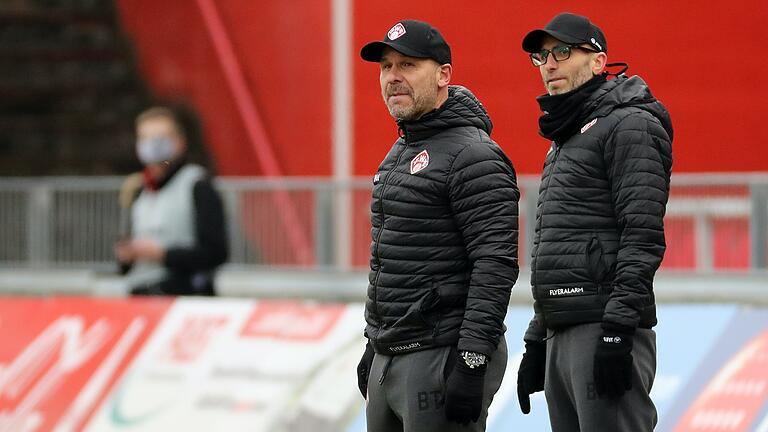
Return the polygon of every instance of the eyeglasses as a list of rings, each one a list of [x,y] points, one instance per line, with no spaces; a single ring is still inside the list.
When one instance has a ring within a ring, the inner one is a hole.
[[[534,66],[538,67],[544,65],[547,61],[550,54],[551,53],[557,62],[565,61],[570,57],[572,50],[577,49],[589,52],[596,53],[601,52],[595,50],[576,45],[559,45],[549,49],[543,49],[535,53],[530,53],[530,58]]]

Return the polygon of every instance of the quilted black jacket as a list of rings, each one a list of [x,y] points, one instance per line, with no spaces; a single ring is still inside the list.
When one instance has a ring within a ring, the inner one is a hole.
[[[630,328],[654,326],[657,322],[652,281],[664,255],[665,243],[663,219],[668,198],[672,160],[672,128],[668,111],[653,96],[642,78],[621,76],[604,84],[588,98],[582,129],[563,142],[554,142],[546,158],[539,194],[532,260],[531,284],[535,301],[535,316],[525,336],[525,340],[541,340],[545,328],[556,328],[589,322],[602,322]]]
[[[365,333],[377,352],[391,355],[444,345],[458,344],[458,349],[492,355],[504,330],[504,320],[512,287],[518,276],[517,250],[519,193],[512,163],[490,137],[492,124],[484,108],[468,89],[451,85],[448,100],[439,108],[416,121],[399,123],[401,135],[381,164],[375,176],[371,207],[372,217],[372,238],[369,282],[365,316],[367,324]]]

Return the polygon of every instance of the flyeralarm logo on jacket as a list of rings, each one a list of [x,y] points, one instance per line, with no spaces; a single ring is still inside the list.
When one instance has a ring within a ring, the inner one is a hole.
[[[406,33],[406,29],[402,23],[398,23],[395,25],[388,31],[387,36],[390,40],[394,40],[400,37]]]
[[[421,343],[417,342],[407,344],[398,346],[393,346],[388,348],[393,352],[401,352],[408,351],[421,347]]]
[[[411,160],[410,167],[410,174],[414,174],[424,169],[428,166],[429,162],[429,155],[427,151],[428,150],[424,150],[418,154]]]
[[[570,288],[549,289],[549,296],[556,296],[576,294],[584,294],[584,287],[572,287]]]

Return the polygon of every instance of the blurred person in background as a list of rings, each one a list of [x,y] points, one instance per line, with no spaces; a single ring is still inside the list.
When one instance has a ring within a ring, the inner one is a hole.
[[[653,279],[665,253],[664,219],[669,193],[672,158],[672,128],[669,114],[639,76],[625,77],[626,64],[607,65],[607,42],[602,30],[582,16],[566,13],[555,16],[544,28],[528,32],[521,45],[541,74],[547,93],[536,98],[543,113],[539,120],[540,134],[552,142],[546,157],[539,194],[531,265],[535,315],[524,337],[526,349],[518,373],[518,394],[522,412],[530,412],[530,394],[544,389],[553,432],[599,431],[603,432],[652,431],[657,422],[656,409],[649,395],[656,374],[656,340],[653,328],[657,323]],[[614,79],[608,80],[607,66],[624,66]]]
[[[215,295],[214,278],[216,268],[226,261],[228,254],[225,220],[222,201],[205,169],[187,161],[187,138],[185,129],[176,112],[165,107],[153,107],[140,114],[136,120],[136,149],[139,160],[144,166],[143,173],[127,177],[121,192],[121,204],[128,209],[126,236],[117,243],[115,251],[132,295]]]
[[[451,51],[443,36],[428,23],[405,19],[395,24],[381,41],[372,42],[361,48],[362,59],[379,64],[380,85],[384,102],[398,126],[400,136],[382,162],[373,178],[371,266],[365,311],[367,346],[357,370],[360,392],[367,401],[366,415],[368,431],[485,431],[488,406],[500,386],[507,363],[504,322],[511,290],[518,276],[517,248],[519,192],[512,163],[490,136],[492,124],[482,104],[466,87],[450,85],[452,70]]]

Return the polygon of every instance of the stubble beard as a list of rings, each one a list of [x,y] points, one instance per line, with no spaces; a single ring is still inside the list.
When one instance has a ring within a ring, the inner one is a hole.
[[[568,87],[564,87],[550,90],[545,81],[545,87],[547,91],[550,95],[554,95],[566,93],[574,90],[578,88],[594,77],[590,68],[586,68],[579,69],[569,81],[571,85]]]
[[[434,109],[437,99],[437,84],[434,82],[421,92],[416,92],[412,89],[403,86],[393,87],[388,90],[388,94],[395,93],[407,89],[408,93],[412,100],[412,103],[408,105],[394,104],[390,104],[387,96],[387,107],[391,116],[397,120],[409,121],[416,120],[426,113]]]

